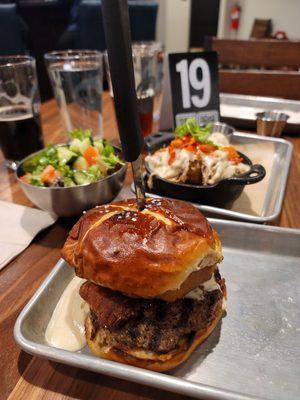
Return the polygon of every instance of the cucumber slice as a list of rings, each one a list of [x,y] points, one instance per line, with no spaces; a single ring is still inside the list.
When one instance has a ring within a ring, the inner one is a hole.
[[[91,177],[92,175],[93,181],[96,181],[102,178],[103,176],[103,174],[99,165],[95,164],[97,165],[93,165],[88,168],[87,172]]]
[[[74,178],[77,185],[81,185],[86,184],[93,182],[93,181],[92,177],[89,176],[82,171],[75,171],[74,174]]]
[[[73,139],[70,145],[70,150],[83,155],[84,153],[87,149],[89,147],[92,145],[91,140],[88,138],[86,138],[82,140],[76,138],[74,139]]]
[[[88,168],[89,167],[87,162],[84,157],[80,156],[81,157],[78,157],[76,161],[74,163],[73,167],[74,169],[82,171],[83,170],[87,170]]]
[[[64,165],[70,162],[76,157],[77,157],[77,154],[71,151],[66,147],[58,147],[57,150],[57,154],[59,162],[60,165]]]
[[[79,146],[81,142],[79,139],[75,138],[76,139],[73,139],[70,143],[69,147],[71,151],[78,153],[80,153],[80,151]]]
[[[65,187],[69,187],[76,186],[76,185],[72,179],[68,177],[63,177],[63,182]]]
[[[102,155],[102,152],[104,148],[103,142],[100,138],[100,140],[94,140],[94,145],[98,150],[100,155],[101,153]]]

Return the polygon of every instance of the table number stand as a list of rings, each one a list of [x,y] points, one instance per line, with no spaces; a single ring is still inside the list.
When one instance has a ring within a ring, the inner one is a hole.
[[[200,125],[205,125],[210,122],[218,121],[220,117],[218,73],[218,62],[217,53],[213,52],[202,52],[198,53],[183,53],[167,54],[164,67],[164,78],[163,97],[160,122],[160,131],[166,131],[171,130],[185,121],[188,117],[195,117],[197,121]]]

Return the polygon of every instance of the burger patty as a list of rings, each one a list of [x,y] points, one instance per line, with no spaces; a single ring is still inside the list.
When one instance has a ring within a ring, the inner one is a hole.
[[[122,349],[135,348],[158,353],[167,353],[178,348],[185,341],[186,345],[193,337],[196,332],[207,327],[220,310],[223,295],[222,290],[204,291],[201,299],[184,298],[172,302],[168,302],[158,299],[152,299],[130,298],[112,290],[100,287],[90,282],[85,282],[80,290],[81,297],[89,303],[91,311],[91,319],[93,327],[91,340],[97,335],[103,345]],[[215,277],[218,283],[223,287],[223,282],[217,270]]]

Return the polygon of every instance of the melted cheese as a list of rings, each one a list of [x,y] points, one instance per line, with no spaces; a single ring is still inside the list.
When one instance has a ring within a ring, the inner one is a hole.
[[[204,298],[204,291],[210,292],[211,291],[217,290],[221,290],[220,286],[215,279],[214,275],[212,275],[210,279],[207,281],[201,284],[201,286],[194,289],[188,293],[183,297],[188,298],[190,298],[194,300],[203,300]]]
[[[209,280],[205,282],[201,285],[204,289],[204,290],[209,292],[212,291],[216,290],[220,290],[220,286],[219,285],[216,281],[214,275],[212,275],[210,280]]]
[[[65,289],[56,306],[47,327],[45,334],[46,342],[51,346],[70,351],[78,351],[86,345],[85,328],[84,323],[89,310],[88,304],[80,297],[79,292],[80,287],[85,280],[78,277],[74,277]]]
[[[248,171],[250,167],[244,163],[235,164],[229,160],[227,152],[221,150],[217,150],[212,153],[208,155],[205,155],[202,159],[202,167],[203,185],[211,185],[216,183],[224,179],[230,178],[230,177],[242,174]]]
[[[188,151],[185,149],[175,149],[175,157],[173,162],[169,165],[169,160],[170,156],[168,148],[157,150],[153,155],[148,155],[145,159],[149,166],[151,174],[148,180],[148,185],[151,189],[153,185],[152,177],[156,175],[162,178],[177,182],[185,182],[186,180],[190,165],[193,161],[197,160],[197,156],[192,152]],[[216,150],[209,154],[203,153],[201,159],[202,185],[213,185],[224,179],[243,174],[249,170],[249,166],[243,163],[235,164],[228,159],[228,153],[222,150]],[[223,147],[230,145],[228,139],[223,133],[215,132],[209,136],[209,139],[217,145]]]
[[[189,168],[190,162],[191,162],[197,159],[196,155],[193,153],[184,149],[175,149],[175,158],[173,162],[169,166],[169,161],[170,155],[167,147],[166,149],[160,150],[151,155],[149,155],[144,159],[148,164],[151,171],[157,175],[161,177],[169,180],[180,181],[184,180]]]
[[[197,288],[188,293],[183,297],[188,298],[198,301],[199,300],[204,300],[203,289],[199,287]]]

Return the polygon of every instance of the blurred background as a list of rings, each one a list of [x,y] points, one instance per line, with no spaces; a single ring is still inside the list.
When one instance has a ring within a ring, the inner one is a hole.
[[[277,65],[264,65],[262,60],[268,58],[268,52],[283,51],[282,45],[278,50],[273,46],[263,45],[249,49],[248,58],[253,55],[253,66],[245,56],[245,51],[238,44],[238,40],[264,42],[269,39],[297,43],[297,47],[285,50],[299,53],[300,25],[298,21],[300,13],[300,0],[156,0],[129,0],[129,7],[133,41],[159,41],[166,52],[176,52],[197,51],[205,49],[218,51],[221,66],[226,69],[269,69],[299,72],[299,65],[284,65],[284,53],[282,62]],[[0,55],[15,54],[30,54],[36,58],[41,100],[45,101],[53,96],[43,57],[47,51],[63,49],[95,49],[103,51],[106,47],[103,29],[101,4],[101,0],[21,0],[14,2],[7,0],[0,0]],[[300,92],[290,88],[295,85],[292,81],[281,97],[300,99]],[[240,90],[245,94],[252,94],[276,96],[276,91],[273,87],[269,91],[263,90],[253,94],[253,88],[247,93],[247,87]],[[221,92],[238,93],[238,89],[234,88],[235,81],[224,86],[221,79]],[[261,53],[261,57],[256,60],[257,53]],[[236,54],[236,60],[231,54]]]

